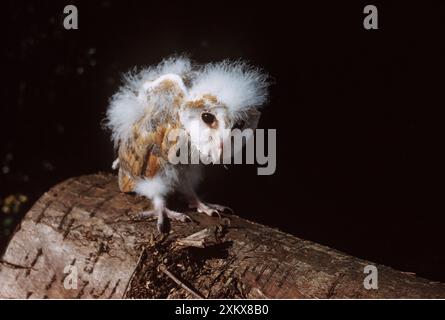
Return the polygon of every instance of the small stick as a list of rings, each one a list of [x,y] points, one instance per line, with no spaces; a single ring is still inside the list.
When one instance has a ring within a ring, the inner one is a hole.
[[[169,277],[176,283],[182,287],[184,289],[189,292],[193,296],[198,299],[204,299],[204,297],[199,293],[198,293],[191,288],[189,287],[183,282],[170,272],[164,264],[160,264],[158,268],[161,271]]]
[[[24,266],[12,263],[4,260],[0,260],[0,264],[2,264],[10,267],[16,269],[18,269],[37,270],[32,267]]]
[[[209,244],[210,240],[211,239],[207,239],[212,235],[212,231],[208,228],[206,228],[189,236],[185,238],[175,240],[177,244],[183,246],[190,246],[202,248],[206,247],[206,244]]]

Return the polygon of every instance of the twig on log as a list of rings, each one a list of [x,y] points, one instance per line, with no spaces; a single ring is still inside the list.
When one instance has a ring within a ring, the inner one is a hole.
[[[183,246],[187,247],[191,246],[193,247],[204,248],[215,243],[214,239],[211,239],[211,236],[215,234],[215,230],[213,230],[213,233],[211,228],[207,228],[188,236],[184,238],[177,239],[176,242],[179,246]]]
[[[35,270],[35,269],[29,266],[24,266],[12,263],[4,260],[0,260],[0,264],[2,264],[10,267],[16,269],[23,269],[30,270],[28,269],[34,270]]]
[[[189,287],[172,273],[169,271],[167,267],[163,264],[159,265],[158,269],[169,277],[176,283],[181,286],[181,287],[187,291],[193,296],[198,299],[204,299],[204,297],[199,293],[195,291],[191,288]]]

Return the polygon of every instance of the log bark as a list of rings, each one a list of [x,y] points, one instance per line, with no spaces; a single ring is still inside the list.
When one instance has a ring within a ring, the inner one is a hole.
[[[445,298],[445,285],[356,258],[332,249],[232,215],[226,215],[221,218],[195,213],[189,213],[194,221],[189,223],[172,223],[172,231],[166,238],[157,234],[155,222],[135,218],[137,213],[150,207],[150,202],[140,197],[119,192],[116,177],[108,174],[97,174],[70,179],[55,186],[38,200],[26,215],[10,241],[0,263],[0,298],[249,298]],[[378,272],[378,289],[365,289],[363,283],[366,275],[363,268],[368,265],[376,265]]]

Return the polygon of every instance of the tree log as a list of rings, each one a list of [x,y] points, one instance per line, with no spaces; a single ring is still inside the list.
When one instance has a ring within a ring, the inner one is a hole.
[[[155,221],[137,220],[137,213],[151,207],[150,202],[144,198],[119,192],[116,177],[108,174],[97,174],[70,179],[55,186],[37,201],[21,222],[2,257],[0,264],[0,298],[248,298],[445,298],[445,285],[356,258],[327,247],[303,240],[275,229],[251,222],[234,215],[224,215],[220,218],[197,213],[189,213],[194,222],[184,223],[173,222],[169,236],[158,235]],[[364,280],[366,276],[363,269],[368,265],[376,265],[378,272],[378,289],[365,289]]]

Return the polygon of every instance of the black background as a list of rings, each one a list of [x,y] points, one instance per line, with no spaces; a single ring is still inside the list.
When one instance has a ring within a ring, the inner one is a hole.
[[[198,62],[216,61],[227,58],[243,58],[267,70],[274,80],[270,102],[264,110],[259,127],[277,129],[277,172],[271,176],[257,176],[255,166],[251,165],[212,168],[200,191],[205,199],[233,207],[239,215],[363,258],[436,280],[445,281],[443,178],[440,173],[443,163],[439,157],[443,148],[441,109],[444,105],[444,8],[431,3],[402,1],[383,4],[355,1],[298,2],[293,5],[275,1],[264,4],[258,2],[196,1],[108,1],[30,2],[13,1],[2,4],[1,126],[0,163],[12,169],[8,174],[0,174],[0,197],[19,192],[26,194],[32,202],[55,183],[73,176],[109,170],[114,155],[108,133],[101,128],[109,97],[118,89],[121,73],[133,67],[154,64],[170,54],[187,52]],[[363,9],[366,4],[376,4],[379,10],[379,31],[363,29]],[[76,4],[79,11],[79,30],[63,29],[63,7],[68,4]]]

